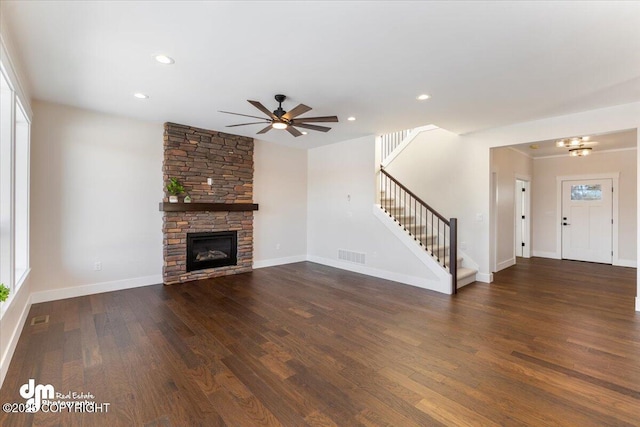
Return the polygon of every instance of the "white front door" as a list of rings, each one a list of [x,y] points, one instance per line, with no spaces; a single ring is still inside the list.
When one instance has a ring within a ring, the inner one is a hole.
[[[612,220],[613,216],[612,189],[612,179],[590,179],[588,180],[562,181],[562,258],[567,259],[612,264]]]

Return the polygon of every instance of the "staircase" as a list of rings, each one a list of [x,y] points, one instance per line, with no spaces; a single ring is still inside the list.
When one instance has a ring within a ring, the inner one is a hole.
[[[415,244],[420,246],[439,266],[451,275],[451,293],[455,294],[458,289],[475,281],[477,270],[464,265],[464,260],[457,248],[457,218],[446,219],[392,176],[381,165],[379,186],[380,190],[379,208],[412,238]],[[389,145],[386,141],[392,141],[395,149],[401,144],[397,141],[404,138],[406,146],[406,138],[411,136],[411,131],[403,131],[398,133],[383,136],[381,147],[382,160],[391,156],[395,157],[398,153],[388,149]],[[400,139],[397,134],[402,134]]]

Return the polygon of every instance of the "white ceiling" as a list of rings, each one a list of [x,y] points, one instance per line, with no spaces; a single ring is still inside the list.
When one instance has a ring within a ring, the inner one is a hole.
[[[316,132],[295,139],[285,131],[272,130],[260,139],[311,147],[367,135],[409,128],[431,123],[460,134],[491,127],[632,102],[640,101],[640,2],[485,2],[329,1],[249,2],[123,1],[119,2],[1,1],[4,24],[18,61],[26,69],[28,91],[37,99],[157,122],[170,121],[224,131],[226,125],[243,122],[243,118],[222,114],[218,110],[260,115],[246,100],[254,99],[275,110],[274,94],[287,94],[286,110],[302,102],[314,108],[306,116],[337,115],[340,119],[327,134]],[[172,67],[157,64],[152,55],[164,52],[177,61]],[[225,129],[237,134],[255,136],[261,125]],[[148,100],[136,100],[131,94],[139,91],[151,95]],[[421,93],[432,94],[432,99],[420,102],[414,98]],[[350,114],[358,119],[354,122],[345,121]]]

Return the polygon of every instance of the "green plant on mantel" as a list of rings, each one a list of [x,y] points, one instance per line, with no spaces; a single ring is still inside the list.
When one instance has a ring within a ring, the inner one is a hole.
[[[3,283],[0,283],[0,302],[3,302],[7,300],[9,296],[10,290],[10,289],[6,287]]]
[[[166,188],[168,193],[171,195],[177,196],[185,192],[185,189],[183,185],[179,182],[177,178],[173,177],[174,178],[170,178],[170,180]]]

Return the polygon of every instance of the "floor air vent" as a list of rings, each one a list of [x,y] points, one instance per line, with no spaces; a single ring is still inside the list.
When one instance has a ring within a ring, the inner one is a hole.
[[[39,325],[41,324],[45,324],[49,322],[49,315],[39,315],[41,316],[36,316],[32,318],[30,325],[33,326]]]
[[[342,249],[338,249],[338,259],[354,263],[361,264],[365,265],[365,253],[361,253]]]

